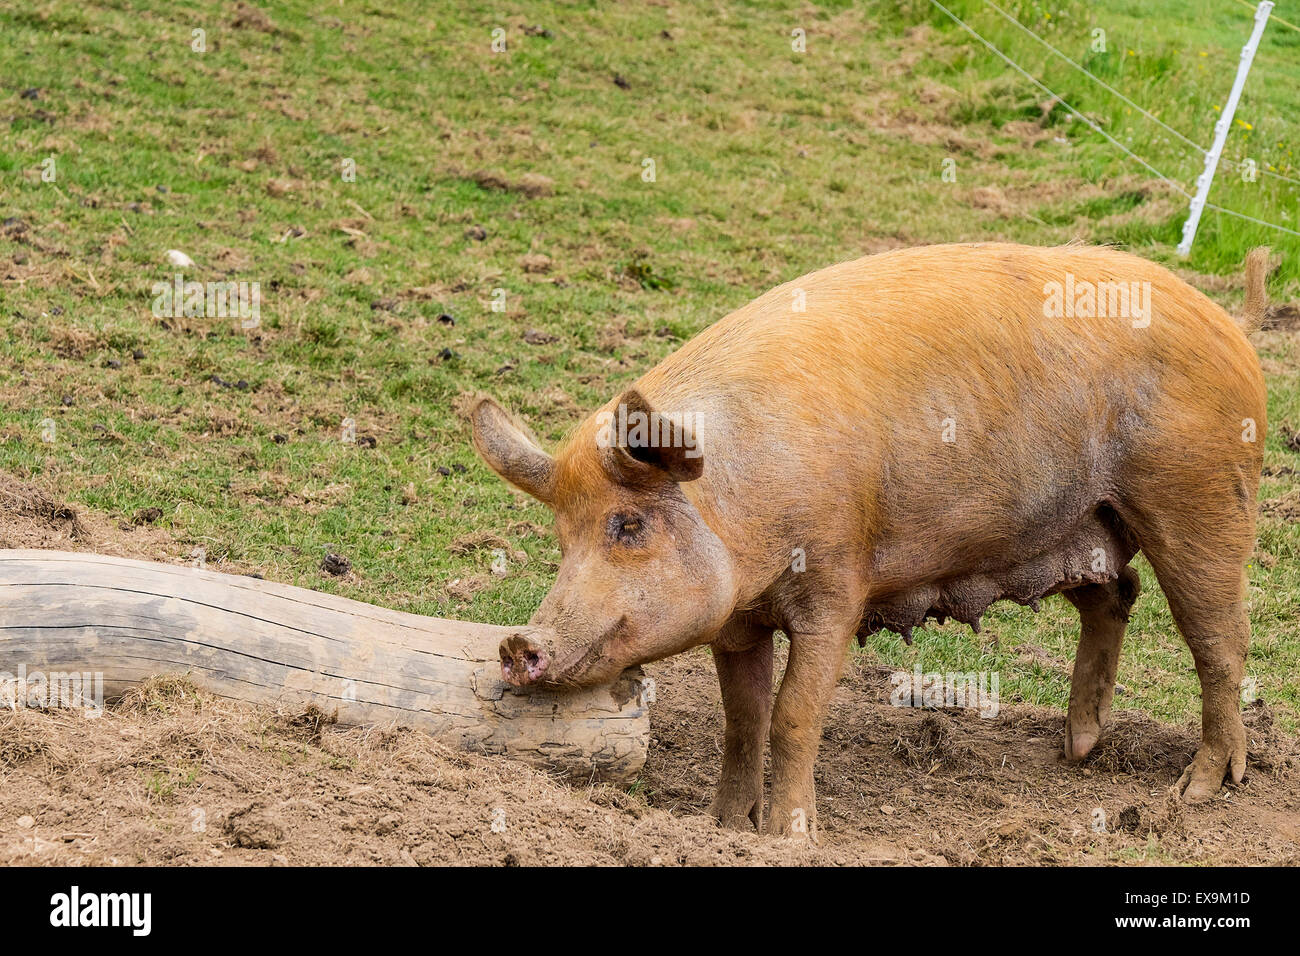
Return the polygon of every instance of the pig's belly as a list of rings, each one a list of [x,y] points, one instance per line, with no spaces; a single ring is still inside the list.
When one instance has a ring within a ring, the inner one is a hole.
[[[942,623],[949,617],[967,624],[978,632],[981,614],[994,602],[1005,599],[1036,608],[1039,598],[1078,586],[1113,581],[1137,551],[1115,512],[1103,506],[1073,522],[1067,531],[1047,541],[1039,540],[1039,550],[1019,549],[1005,554],[1005,536],[1000,546],[991,542],[987,551],[978,558],[965,561],[962,567],[947,568],[890,586],[870,599],[858,634],[860,639],[883,628],[895,631],[910,643],[912,629],[931,617]]]

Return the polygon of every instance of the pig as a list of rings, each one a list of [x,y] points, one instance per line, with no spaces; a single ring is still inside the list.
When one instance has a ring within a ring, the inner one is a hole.
[[[723,825],[817,839],[814,766],[828,704],[854,638],[884,627],[905,636],[928,618],[952,618],[977,628],[987,606],[1001,599],[1031,606],[1058,592],[1078,610],[1081,625],[1064,734],[1065,758],[1080,761],[1096,746],[1109,717],[1121,642],[1140,584],[1130,560],[1143,551],[1194,658],[1202,693],[1202,742],[1174,788],[1188,802],[1204,801],[1244,774],[1247,746],[1238,697],[1249,637],[1243,565],[1251,554],[1266,424],[1264,381],[1248,336],[1265,312],[1266,249],[1248,257],[1246,304],[1238,320],[1164,268],[1110,247],[942,244],[894,251],[832,266],[779,286],[706,328],[575,428],[552,457],[521,422],[483,395],[470,406],[474,446],[493,471],[552,510],[562,558],[554,585],[529,622],[499,645],[503,680],[517,687],[591,686],[615,679],[624,669],[708,644],[716,666],[725,716],[725,745],[712,813]],[[790,639],[787,665],[773,701],[773,641],[778,629]],[[764,756],[770,739],[772,780],[765,825]]]

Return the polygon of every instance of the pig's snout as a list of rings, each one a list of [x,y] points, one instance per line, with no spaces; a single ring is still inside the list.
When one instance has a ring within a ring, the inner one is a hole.
[[[539,629],[529,627],[511,634],[501,642],[499,649],[501,664],[502,679],[512,685],[521,687],[535,683],[543,679],[551,662],[551,655],[543,634]]]

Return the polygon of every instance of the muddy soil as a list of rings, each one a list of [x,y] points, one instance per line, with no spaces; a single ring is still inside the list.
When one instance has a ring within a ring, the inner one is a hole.
[[[454,753],[402,727],[340,730],[318,712],[276,712],[210,698],[181,680],[156,680],[92,720],[64,712],[17,711],[0,715],[0,864],[352,865],[825,864],[1300,863],[1300,743],[1273,728],[1266,704],[1249,711],[1251,758],[1246,783],[1208,806],[1185,807],[1167,791],[1195,747],[1194,730],[1164,726],[1136,713],[1121,713],[1100,748],[1081,768],[1059,758],[1062,714],[1039,708],[1013,707],[988,720],[971,713],[891,707],[887,675],[870,665],[855,665],[838,688],[817,769],[821,846],[719,829],[705,814],[717,773],[724,721],[708,654],[695,652],[649,668],[658,685],[649,764],[632,792],[556,779],[503,758]]]

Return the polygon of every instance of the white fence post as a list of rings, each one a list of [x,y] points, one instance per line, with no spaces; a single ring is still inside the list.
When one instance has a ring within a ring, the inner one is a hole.
[[[1274,4],[1271,0],[1262,0],[1256,9],[1254,30],[1241,52],[1237,74],[1227,102],[1215,127],[1215,139],[1207,155],[1204,170],[1197,180],[1197,191],[1190,205],[1189,215],[1184,225],[1182,239],[1177,248],[1178,253],[1184,256],[1189,254],[1232,121],[1259,42]]]

